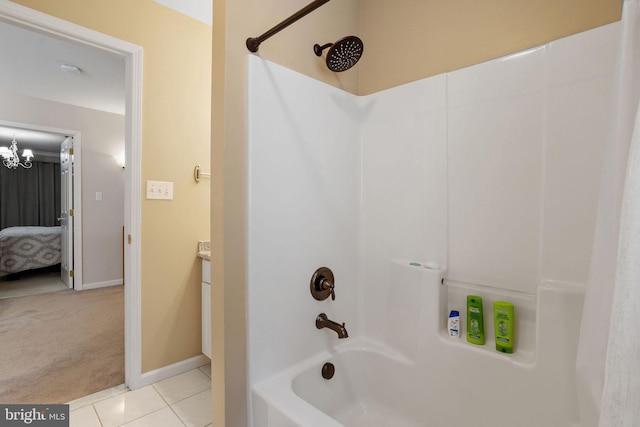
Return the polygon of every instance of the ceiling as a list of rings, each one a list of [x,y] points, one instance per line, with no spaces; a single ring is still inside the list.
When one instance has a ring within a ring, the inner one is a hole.
[[[212,0],[153,0],[156,2],[202,22],[211,26],[212,24],[212,13],[213,9]]]
[[[0,90],[21,95],[97,110],[120,114],[125,113],[125,57],[96,48],[65,40],[1,21],[0,22]],[[59,146],[65,136],[32,130],[0,126],[0,146],[7,146],[15,136],[20,148],[30,148],[35,151],[59,152]],[[77,67],[78,71],[70,70],[68,66]]]
[[[7,91],[24,95],[98,110],[121,114],[125,113],[125,66],[124,57],[107,51],[66,40],[0,21],[0,91]],[[77,67],[77,72],[65,70],[63,66]]]
[[[0,20],[0,91],[9,92],[31,97],[102,111],[119,114],[125,114],[125,59],[120,55],[57,37]],[[64,139],[64,135],[53,134],[31,130],[2,126],[3,117],[0,117],[0,146],[7,146],[15,136],[19,146],[38,151],[58,152],[60,143]],[[211,25],[212,0],[153,0],[167,7]]]

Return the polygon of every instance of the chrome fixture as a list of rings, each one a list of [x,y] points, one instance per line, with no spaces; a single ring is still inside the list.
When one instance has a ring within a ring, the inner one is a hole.
[[[328,267],[319,267],[313,274],[310,283],[310,290],[313,297],[317,300],[321,301],[327,299],[331,295],[332,300],[335,300],[334,282],[335,282],[333,273]]]
[[[343,339],[348,337],[347,331],[345,327],[345,323],[340,324],[336,322],[329,320],[325,313],[322,313],[317,316],[316,321],[316,325],[317,329],[329,328],[330,329],[337,333],[339,339]]]
[[[31,149],[23,149],[22,155],[25,159],[24,163],[21,162],[19,157],[18,152],[17,142],[14,135],[14,137],[12,141],[10,147],[0,147],[0,155],[3,159],[4,166],[10,169],[15,169],[19,166],[28,169],[32,167],[31,159],[35,156],[34,155]]]

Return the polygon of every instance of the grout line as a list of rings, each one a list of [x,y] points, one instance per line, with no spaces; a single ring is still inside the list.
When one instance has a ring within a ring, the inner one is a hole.
[[[193,394],[176,401],[171,404],[169,404],[169,406],[179,403],[191,398],[207,391],[211,389],[209,388],[202,390],[197,392]]]
[[[168,407],[169,406],[171,405],[163,395],[158,389],[155,385],[158,383],[152,383],[151,386],[161,398],[165,403]]]
[[[110,398],[131,392],[131,390],[121,385],[93,394],[98,394],[116,391],[116,393],[102,396],[100,396],[95,400],[90,400],[81,406],[73,409],[74,412],[90,405],[101,427],[105,427],[104,423],[99,414],[95,405],[97,403],[99,403]],[[150,384],[153,389],[161,398],[165,404],[165,406],[156,410],[127,421],[119,426],[121,426],[130,423],[146,416],[152,414],[168,407],[176,416],[185,427],[186,423],[174,409],[173,405],[212,389],[210,386],[206,388],[172,403],[169,403],[165,397],[156,386],[158,382]],[[199,371],[203,376],[209,380],[212,378],[202,371],[202,367],[194,368],[194,369]],[[76,401],[82,399],[87,398],[91,395],[76,399]],[[118,387],[123,387],[119,391]],[[207,426],[211,425],[210,422]]]
[[[205,372],[203,368],[206,366],[209,366],[209,372],[211,372],[210,364],[208,365],[204,365],[200,367],[196,368],[198,369],[206,376],[211,380],[213,378],[210,375]]]
[[[203,390],[183,399],[182,399],[171,404],[169,406],[171,409],[185,426],[187,426],[185,422],[175,410],[173,406],[174,405],[183,402],[188,399],[192,398],[200,394],[207,392],[211,388],[206,388],[208,389]],[[205,427],[213,424],[211,423],[207,423],[209,424],[205,424]]]
[[[91,406],[101,427],[104,427],[104,425],[95,405],[92,402]]]
[[[211,389],[210,385],[206,388],[184,397],[172,403],[169,403],[164,397],[160,391],[154,386],[158,383],[154,383],[150,385],[152,385],[156,391],[167,404],[167,405],[171,406],[173,404],[180,402],[197,395],[203,392]],[[209,377],[204,373],[200,371],[200,375],[201,374],[206,378],[210,380],[212,379]],[[200,370],[200,368],[194,368],[194,370]],[[190,372],[192,371],[188,371],[186,372]],[[183,374],[178,374],[181,375]]]
[[[96,419],[97,417],[99,424],[100,422],[100,427],[104,427],[104,423],[102,422],[102,418],[100,418],[100,414],[98,412],[98,408],[96,408],[96,405],[92,403],[91,405],[91,409],[92,407],[94,413],[96,414]]]
[[[185,422],[180,416],[174,409],[172,405],[169,405],[170,410],[174,413],[181,423],[186,427],[186,423]]]
[[[125,384],[120,384],[120,385],[96,392],[92,394],[78,398],[66,403],[70,406],[70,410],[77,410],[85,407],[128,392],[131,391]],[[76,407],[71,408],[71,407],[76,405],[80,405]]]
[[[125,425],[138,420],[147,416],[153,414],[162,410],[170,406],[168,405],[165,407],[163,407],[148,413],[142,415],[138,417],[127,421],[122,424],[119,424],[118,427],[120,427],[125,426]]]
[[[128,420],[122,424],[119,424],[118,427],[121,427],[127,424],[140,419],[148,415],[152,414],[170,406],[166,401],[162,395],[161,395],[154,386],[153,389],[161,398],[165,403],[166,406],[157,409],[139,416],[139,417]],[[128,391],[124,394],[132,392],[131,390],[126,390]]]

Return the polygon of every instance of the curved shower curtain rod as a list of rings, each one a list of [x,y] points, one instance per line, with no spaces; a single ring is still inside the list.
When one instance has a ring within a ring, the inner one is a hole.
[[[249,51],[253,52],[257,52],[261,43],[282,30],[290,25],[313,11],[331,0],[316,0],[272,28],[263,34],[257,37],[246,39],[246,45]]]

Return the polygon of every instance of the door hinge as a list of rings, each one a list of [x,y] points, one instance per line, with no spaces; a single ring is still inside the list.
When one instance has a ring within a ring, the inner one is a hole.
[[[128,236],[128,244],[132,244],[132,237],[129,233]]]
[[[72,277],[74,277],[74,270],[70,270],[69,272],[69,276]]]
[[[75,210],[71,209],[69,211],[69,216],[73,217],[74,215],[74,211]]]
[[[69,150],[69,155],[73,155],[74,154],[74,150],[75,149],[71,148]]]

